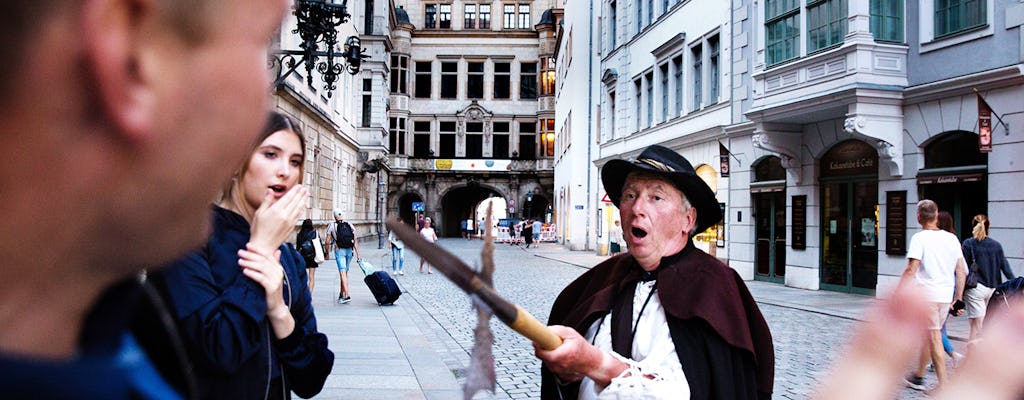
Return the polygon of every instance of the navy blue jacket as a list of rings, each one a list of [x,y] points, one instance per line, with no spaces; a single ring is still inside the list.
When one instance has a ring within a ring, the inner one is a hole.
[[[160,273],[160,279],[153,279],[168,300],[171,313],[176,320],[191,359],[202,398],[262,399],[267,397],[268,384],[272,378],[284,377],[284,386],[305,399],[319,393],[333,366],[334,355],[327,347],[327,337],[318,331],[308,288],[304,261],[291,244],[282,244],[280,261],[285,271],[286,283],[282,293],[295,321],[295,329],[291,335],[282,339],[275,338],[268,320],[264,288],[244,275],[238,261],[237,252],[249,241],[250,225],[241,215],[219,207],[213,207],[213,232],[205,249],[192,253]]]
[[[1002,281],[1000,274],[1001,272],[1008,279],[1013,279],[1015,276],[1006,258],[1001,244],[989,237],[984,238],[982,241],[978,241],[972,237],[963,241],[962,246],[962,251],[968,268],[972,262],[976,260],[978,265],[978,282],[983,285],[989,288],[996,288]]]

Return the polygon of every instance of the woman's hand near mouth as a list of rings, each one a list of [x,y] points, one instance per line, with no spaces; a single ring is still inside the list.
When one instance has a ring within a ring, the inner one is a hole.
[[[297,185],[289,189],[280,199],[275,199],[276,193],[273,189],[268,188],[263,202],[255,212],[251,224],[251,234],[249,242],[249,249],[265,255],[271,255],[290,235],[296,222],[300,217],[305,205],[304,201],[308,195],[308,189],[302,185]]]

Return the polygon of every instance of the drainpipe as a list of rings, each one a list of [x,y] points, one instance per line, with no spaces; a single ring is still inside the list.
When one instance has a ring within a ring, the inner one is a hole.
[[[592,167],[591,162],[591,158],[593,142],[592,138],[593,134],[592,108],[593,102],[593,91],[592,87],[593,77],[592,68],[593,58],[593,27],[594,23],[593,6],[594,0],[588,0],[589,9],[588,40],[587,74],[588,78],[587,95],[587,166],[586,201],[590,204],[594,204],[591,197],[591,173]],[[594,214],[587,211],[586,226],[585,232],[587,232],[583,249],[587,251],[592,250],[590,246],[591,228],[591,218]]]

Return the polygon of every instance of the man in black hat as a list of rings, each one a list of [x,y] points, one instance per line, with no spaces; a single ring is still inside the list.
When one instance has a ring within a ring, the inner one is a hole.
[[[656,145],[645,149],[635,161],[612,160],[602,168],[602,182],[613,203],[618,206],[629,253],[613,257],[591,269],[563,290],[552,307],[549,324],[563,339],[563,345],[551,351],[536,349],[536,356],[545,362],[542,368],[542,399],[593,399],[605,391],[615,391],[624,399],[645,395],[653,398],[736,399],[770,398],[773,386],[774,356],[770,331],[757,306],[737,272],[694,246],[691,238],[723,218],[714,194],[686,159],[670,149]]]

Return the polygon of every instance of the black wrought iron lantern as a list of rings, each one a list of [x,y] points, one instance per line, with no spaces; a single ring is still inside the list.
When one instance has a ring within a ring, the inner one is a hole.
[[[280,50],[275,52],[270,65],[277,71],[274,87],[281,85],[285,79],[301,65],[305,67],[307,84],[312,85],[312,78],[314,69],[321,74],[329,97],[336,88],[335,84],[343,71],[354,75],[358,73],[362,58],[369,58],[362,51],[358,37],[350,36],[345,40],[342,52],[338,52],[338,27],[347,22],[351,16],[347,11],[347,4],[344,0],[341,4],[323,0],[294,0],[294,14],[297,19],[297,27],[291,32],[298,34],[301,39],[300,50]]]

